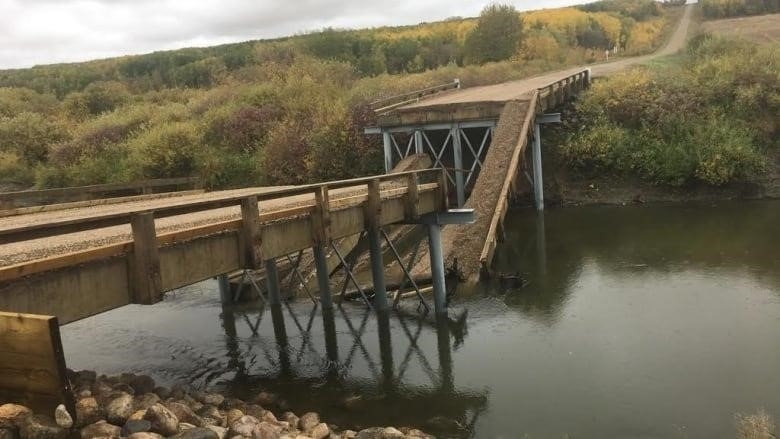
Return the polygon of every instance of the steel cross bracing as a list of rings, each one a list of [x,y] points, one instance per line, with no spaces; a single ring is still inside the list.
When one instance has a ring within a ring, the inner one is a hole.
[[[432,159],[434,168],[453,168],[448,173],[448,179],[457,194],[458,208],[465,204],[466,195],[469,185],[473,183],[481,169],[485,154],[492,140],[496,124],[495,120],[479,121],[384,128],[374,130],[366,130],[367,133],[379,133],[383,134],[385,165],[385,171],[389,173],[398,162],[412,154],[427,153]],[[435,145],[431,138],[434,131],[444,140]],[[472,138],[466,133],[466,129],[477,131],[477,137],[472,131]]]

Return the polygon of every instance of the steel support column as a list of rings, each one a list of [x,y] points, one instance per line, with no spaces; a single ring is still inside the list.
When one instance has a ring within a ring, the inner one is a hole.
[[[463,169],[463,162],[461,138],[462,131],[459,124],[453,124],[450,133],[452,141],[454,158],[454,166],[457,170],[455,172],[455,182],[457,198],[457,207],[463,207],[465,204],[465,177],[463,173],[458,170]]]
[[[222,274],[218,276],[217,275],[217,279],[220,296],[220,300],[222,304],[228,304],[232,302],[232,296],[230,290],[229,280],[227,274]]]
[[[438,224],[427,224],[431,271],[433,287],[435,313],[438,315],[447,313],[446,294],[446,289],[444,263],[441,238],[441,226]]]
[[[319,291],[320,303],[323,309],[331,309],[333,305],[329,281],[329,270],[324,246],[320,245],[315,245],[313,248]]]
[[[419,154],[424,152],[425,150],[423,142],[423,139],[422,130],[418,129],[414,131],[414,139],[415,153]]]
[[[277,305],[281,304],[281,300],[280,285],[277,265],[275,259],[269,259],[265,261],[268,296],[269,305]]]
[[[540,124],[536,123],[534,126],[534,138],[532,152],[532,157],[534,185],[534,189],[536,209],[540,211],[544,209],[542,165],[541,147],[540,128],[541,130]]]
[[[384,274],[384,263],[382,249],[380,229],[372,227],[368,232],[371,265],[375,296],[374,297],[374,306],[376,311],[380,312],[388,310],[388,302]]]

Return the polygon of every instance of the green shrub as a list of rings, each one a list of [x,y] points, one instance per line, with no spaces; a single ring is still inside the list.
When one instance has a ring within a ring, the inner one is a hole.
[[[65,129],[59,124],[48,119],[39,113],[24,112],[12,117],[0,117],[0,152],[12,152],[30,166],[47,159],[48,145],[64,140],[67,136]]]
[[[131,175],[136,178],[161,178],[194,175],[197,170],[198,155],[200,148],[200,134],[193,123],[173,122],[168,124],[155,126],[135,137],[128,144],[130,155],[128,164]]]
[[[0,154],[0,183],[5,184],[12,184],[22,186],[30,186],[34,181],[34,173],[31,167],[27,164],[23,162],[15,152],[9,151],[2,151]]]

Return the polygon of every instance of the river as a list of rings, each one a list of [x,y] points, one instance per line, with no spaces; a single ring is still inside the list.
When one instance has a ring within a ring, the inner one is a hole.
[[[207,282],[179,291],[153,307],[129,306],[61,327],[68,367],[110,374],[125,372],[145,373],[166,384],[182,382],[245,397],[263,388],[278,393],[297,414],[313,409],[341,427],[414,425],[445,437],[512,438],[607,438],[701,438],[734,437],[734,413],[764,409],[780,418],[780,200],[694,204],[554,209],[539,215],[530,210],[512,211],[507,218],[506,240],[497,253],[497,270],[522,273],[529,283],[521,289],[497,284],[462,291],[453,299],[449,321],[417,318],[413,303],[404,307],[406,312],[379,319],[354,302],[328,316],[305,300],[274,310],[253,304],[222,308],[214,282]]]

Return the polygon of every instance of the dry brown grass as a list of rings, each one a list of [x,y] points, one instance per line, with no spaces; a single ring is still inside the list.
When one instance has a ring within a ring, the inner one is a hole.
[[[780,43],[780,14],[772,14],[766,15],[726,19],[710,21],[703,23],[701,29],[705,32],[722,35],[731,36],[736,36],[760,43]]]
[[[735,415],[735,421],[738,439],[774,439],[777,437],[773,434],[775,426],[771,416],[762,409],[755,414],[748,415],[742,414]]]

